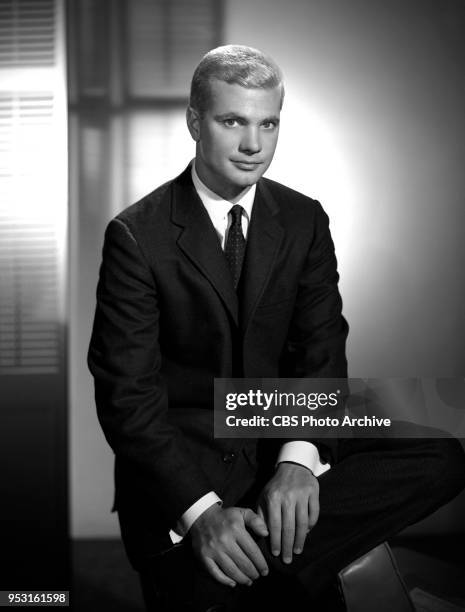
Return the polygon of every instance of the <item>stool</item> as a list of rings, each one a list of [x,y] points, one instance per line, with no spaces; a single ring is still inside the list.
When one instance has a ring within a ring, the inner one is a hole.
[[[415,612],[414,606],[401,576],[393,554],[387,543],[383,543],[356,560],[339,572],[338,577],[339,587],[348,612]]]

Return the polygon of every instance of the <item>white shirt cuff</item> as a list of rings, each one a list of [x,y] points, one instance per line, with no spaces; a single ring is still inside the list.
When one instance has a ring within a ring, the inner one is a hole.
[[[317,447],[312,443],[305,441],[291,441],[286,443],[281,447],[276,464],[287,461],[300,464],[310,469],[315,476],[319,476],[329,470],[331,466],[328,462],[325,464],[321,462]]]
[[[175,530],[171,530],[169,534],[173,544],[180,542],[187,533],[193,524],[203,512],[216,503],[222,503],[221,499],[219,498],[217,494],[212,491],[203,496],[185,511],[179,520],[176,525]]]

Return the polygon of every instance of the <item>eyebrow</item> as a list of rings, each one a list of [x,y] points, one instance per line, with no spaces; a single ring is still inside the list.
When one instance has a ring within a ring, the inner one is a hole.
[[[214,116],[214,119],[218,121],[223,121],[229,119],[237,119],[246,122],[248,122],[247,118],[242,116],[238,113],[232,112],[226,112],[228,113],[219,114]],[[280,120],[279,117],[272,115],[274,116],[266,117],[260,123],[273,122],[279,124]]]

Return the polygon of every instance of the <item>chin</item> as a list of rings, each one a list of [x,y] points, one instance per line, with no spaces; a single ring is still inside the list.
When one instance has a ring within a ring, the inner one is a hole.
[[[244,172],[235,177],[234,181],[236,185],[244,188],[252,185],[256,183],[261,177],[263,173],[248,172]]]
[[[239,184],[244,187],[250,186],[254,184],[259,180],[259,176],[247,176],[249,177],[245,177],[241,180]]]

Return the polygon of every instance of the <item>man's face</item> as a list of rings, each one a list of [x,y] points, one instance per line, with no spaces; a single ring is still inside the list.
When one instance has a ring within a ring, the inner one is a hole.
[[[257,182],[267,169],[272,161],[278,139],[281,98],[281,87],[271,89],[247,88],[215,79],[210,82],[210,98],[208,108],[201,118],[192,108],[188,112],[188,124],[192,136],[197,143],[196,152],[196,169],[201,180],[214,192],[226,199],[231,199],[238,195],[243,189]]]

